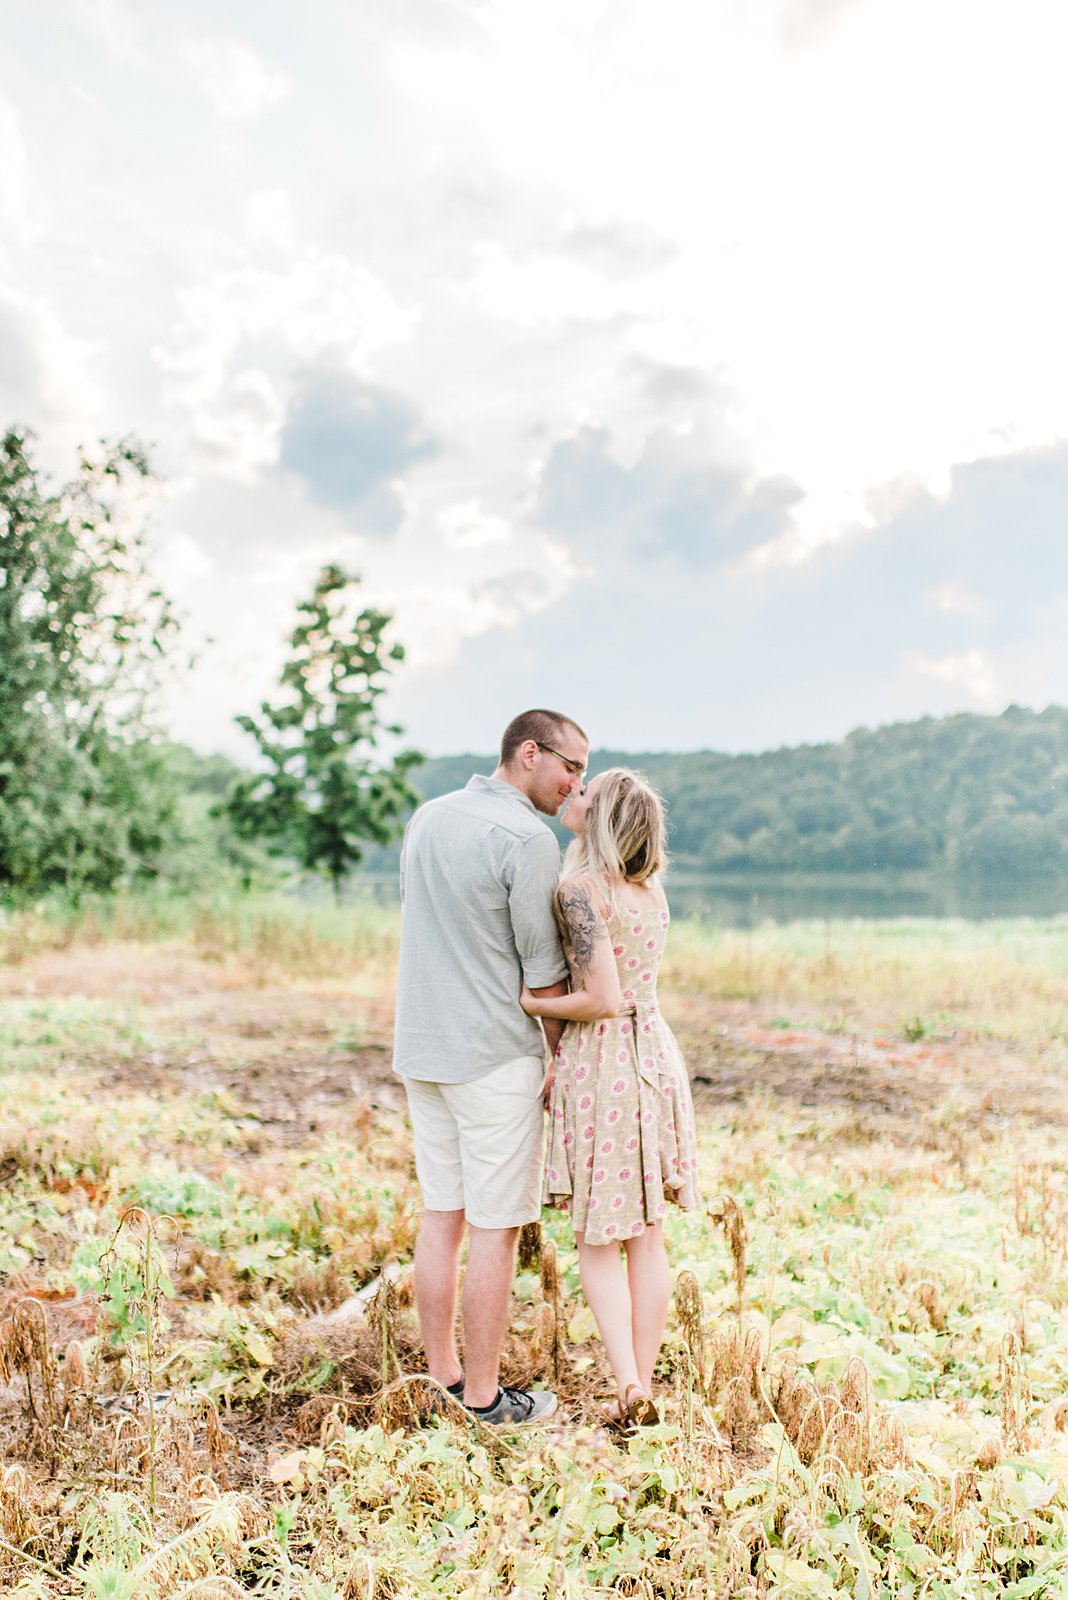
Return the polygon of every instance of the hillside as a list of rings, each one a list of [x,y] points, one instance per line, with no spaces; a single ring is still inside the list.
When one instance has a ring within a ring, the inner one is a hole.
[[[640,767],[663,793],[669,809],[674,860],[679,867],[715,873],[918,871],[998,878],[1061,876],[1068,871],[1068,709],[1053,706],[1040,713],[1013,707],[999,716],[960,715],[855,731],[838,743],[782,749],[754,755],[595,751],[589,764],[592,773],[618,763]],[[416,786],[427,799],[462,785],[474,771],[491,772],[494,756],[469,754],[433,759],[415,773]],[[385,871],[397,859],[394,851],[375,851],[367,866]]]

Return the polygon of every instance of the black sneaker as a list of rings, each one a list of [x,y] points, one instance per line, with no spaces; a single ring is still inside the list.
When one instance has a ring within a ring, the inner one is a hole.
[[[512,1388],[500,1388],[495,1402],[488,1408],[466,1407],[478,1420],[488,1426],[506,1431],[522,1427],[538,1425],[547,1421],[557,1410],[557,1397],[553,1392],[544,1390],[525,1391]]]
[[[425,1426],[436,1417],[445,1415],[447,1407],[442,1403],[440,1391],[435,1390],[430,1393],[426,1403],[418,1410],[417,1417],[419,1424]],[[462,1405],[465,1378],[461,1375],[460,1379],[445,1388],[445,1392]]]

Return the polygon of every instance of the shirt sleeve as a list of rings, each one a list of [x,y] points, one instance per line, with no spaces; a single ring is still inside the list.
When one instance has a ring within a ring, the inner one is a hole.
[[[560,862],[557,840],[546,828],[520,843],[515,856],[509,896],[509,914],[525,981],[529,988],[547,987],[566,977],[568,970],[552,905],[559,878]]]
[[[405,878],[406,856],[408,841],[408,828],[406,827],[403,837],[399,861],[399,889],[400,903],[403,908],[405,896]]]

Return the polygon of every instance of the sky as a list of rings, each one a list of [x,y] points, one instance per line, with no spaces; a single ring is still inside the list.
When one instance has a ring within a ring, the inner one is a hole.
[[[178,605],[196,665],[170,686],[162,715],[173,737],[250,762],[253,748],[233,720],[273,692],[295,608],[328,560],[361,574],[363,602],[388,609],[407,652],[383,706],[430,754],[490,749],[515,711],[543,704],[573,715],[600,747],[743,750],[840,738],[856,726],[1068,699],[1068,217],[1063,202],[1068,12],[1043,0],[499,0],[183,0],[7,0],[0,67],[0,423],[32,427],[43,467],[62,480],[84,442],[133,433],[148,444],[160,481],[148,508],[153,569]]]

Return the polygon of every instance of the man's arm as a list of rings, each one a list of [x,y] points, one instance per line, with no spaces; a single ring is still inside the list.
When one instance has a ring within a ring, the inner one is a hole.
[[[565,1026],[564,1022],[555,1017],[541,1018],[550,1057],[555,1058],[556,1050]],[[563,996],[569,993],[569,986],[566,980],[561,980],[547,987],[542,987],[529,991],[538,999],[549,999]]]
[[[565,1026],[563,1022],[554,1018],[542,1018],[541,1022],[546,1041],[549,1056],[543,1092],[543,1104],[548,1110],[555,1077],[555,1060],[557,1048]],[[529,991],[539,998],[551,998],[560,997],[569,993],[569,986],[566,980],[562,980],[552,985]]]
[[[509,886],[509,913],[524,984],[536,993],[549,996],[567,993],[567,968],[558,927],[552,907],[559,875],[559,851],[554,837],[545,829],[519,845],[512,863],[512,877]],[[546,1037],[553,1048],[559,1037],[559,1031]]]

